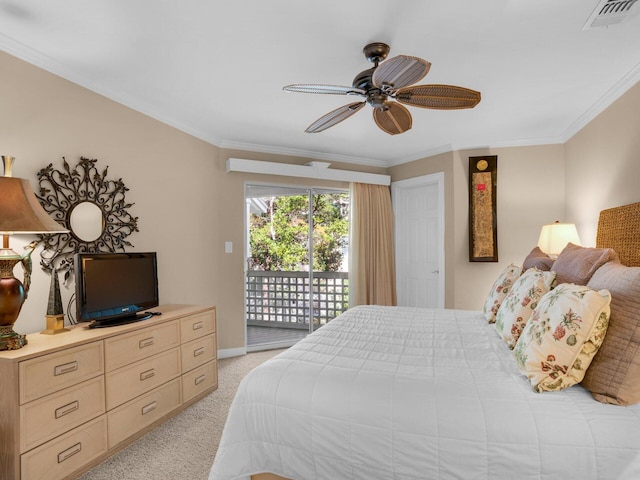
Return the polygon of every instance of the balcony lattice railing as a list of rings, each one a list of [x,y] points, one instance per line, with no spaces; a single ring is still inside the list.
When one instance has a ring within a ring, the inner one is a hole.
[[[314,272],[312,288],[309,288],[309,272],[248,271],[247,276],[247,325],[309,329],[310,312],[313,319],[314,328],[327,323],[348,308],[348,272]]]

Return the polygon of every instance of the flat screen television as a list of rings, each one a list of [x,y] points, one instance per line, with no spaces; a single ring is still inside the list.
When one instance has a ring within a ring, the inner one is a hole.
[[[76,309],[78,322],[90,322],[90,328],[118,325],[143,320],[151,317],[152,313],[143,311],[159,305],[157,270],[157,257],[155,252],[146,252],[142,253],[80,253],[75,255],[74,266],[76,285]]]

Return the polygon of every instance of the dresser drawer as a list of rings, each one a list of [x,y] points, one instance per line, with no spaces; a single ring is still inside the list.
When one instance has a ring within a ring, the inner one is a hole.
[[[215,316],[215,310],[210,311],[185,317],[180,320],[181,324],[181,338],[182,344],[215,332],[215,325],[216,321]]]
[[[21,426],[21,452],[27,451],[100,415],[105,412],[104,378],[100,376],[82,383],[72,388],[60,391],[24,405],[20,406]]]
[[[97,376],[104,372],[103,348],[103,341],[98,341],[21,362],[19,366],[20,388],[20,405]]]
[[[108,427],[108,438],[109,448],[116,446],[125,439],[169,413],[181,404],[181,379],[177,378],[148,393],[121,406],[107,413]]]
[[[113,371],[106,374],[106,388],[107,410],[110,410],[138,396],[155,388],[180,375],[180,348],[175,348]]]
[[[208,336],[198,339],[182,345],[181,350],[182,372],[187,372],[215,358],[216,354],[216,333]]]
[[[177,320],[127,334],[116,336],[105,340],[105,359],[106,371],[111,371],[128,364],[151,356],[179,345],[180,343],[180,327]]]
[[[183,375],[182,380],[183,402],[186,402],[209,388],[217,385],[217,361],[214,360]]]
[[[94,420],[75,429],[21,456],[21,480],[56,480],[64,478],[106,452],[107,448],[107,418],[103,415]]]

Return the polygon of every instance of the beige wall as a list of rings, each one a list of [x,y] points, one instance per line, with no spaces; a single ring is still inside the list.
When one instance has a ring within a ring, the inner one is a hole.
[[[393,181],[441,171],[445,173],[447,193],[445,199],[446,270],[447,274],[446,306],[465,309],[479,309],[487,291],[499,272],[510,262],[520,263],[537,241],[541,225],[557,220],[576,223],[584,246],[594,246],[599,211],[603,209],[640,201],[640,83],[633,87],[563,145],[551,145],[511,148],[494,148],[459,151],[424,159],[389,169]],[[499,263],[468,263],[468,156],[498,155],[498,229]]]
[[[248,181],[264,183],[306,184],[294,179],[226,172],[226,158],[234,157],[304,164],[308,159],[224,150],[193,137],[8,55],[0,52],[0,72],[4,94],[0,96],[0,154],[16,156],[13,176],[30,179],[33,189],[37,189],[37,172],[50,163],[61,170],[63,155],[73,167],[81,156],[97,158],[99,167],[108,167],[109,179],[121,178],[129,190],[127,200],[134,203],[129,212],[138,218],[139,231],[128,238],[134,244],[133,251],[158,251],[160,299],[162,303],[215,304],[218,310],[219,349],[240,349],[244,347],[243,253],[244,231],[244,183]],[[33,258],[36,265],[31,291],[15,327],[20,334],[43,330],[50,279],[37,265],[40,259],[40,249],[36,249]],[[384,174],[383,169],[333,163],[332,167]],[[19,252],[34,236],[13,236],[10,245]],[[61,286],[65,308],[75,286]],[[314,182],[319,186],[348,188],[348,184],[337,182]],[[233,241],[234,253],[224,254],[224,241]],[[16,268],[17,278],[23,278],[20,269]]]
[[[564,221],[565,198],[564,193],[564,148],[561,144],[531,147],[481,149],[452,152],[389,168],[393,182],[437,172],[445,172],[445,226],[446,308],[479,309],[488,291],[499,272],[512,262],[520,264],[537,242],[541,225],[558,220]],[[497,191],[498,235],[499,263],[468,262],[468,168],[469,156],[498,155]]]
[[[81,155],[98,159],[101,166],[109,166],[109,178],[121,178],[130,189],[126,199],[135,203],[130,212],[139,218],[140,232],[129,237],[136,251],[151,250],[158,252],[161,302],[215,304],[218,308],[220,348],[232,350],[244,348],[243,291],[244,186],[246,182],[301,184],[293,179],[225,172],[225,159],[234,157],[304,164],[308,159],[220,149],[8,55],[0,52],[0,72],[4,94],[0,98],[0,153],[17,157],[13,175],[30,179],[33,187],[37,186],[36,171],[50,163],[60,169],[63,155],[74,166]],[[447,307],[478,309],[497,273],[510,262],[519,263],[537,241],[541,224],[558,220],[577,221],[583,231],[597,218],[596,209],[639,200],[636,186],[640,176],[639,147],[640,116],[640,85],[634,88],[565,145],[457,151],[385,169],[332,163],[332,167],[391,174],[395,181],[441,171],[445,173]],[[499,263],[468,263],[468,156],[498,154],[498,201]],[[21,334],[42,330],[50,278],[36,267],[30,295],[15,326]],[[12,237],[12,246],[18,251],[34,237]],[[234,253],[224,254],[224,241],[233,241]],[[62,287],[65,306],[74,285]],[[325,186],[347,187],[339,182],[321,182]],[[39,262],[39,249],[32,258]]]
[[[628,91],[567,142],[566,147],[567,178],[566,185],[567,207],[567,217],[576,222],[583,244],[591,246],[595,245],[595,237],[599,210],[640,201],[640,82]]]
[[[37,171],[50,163],[61,170],[63,155],[72,166],[83,156],[98,159],[99,169],[108,166],[108,177],[112,179],[122,178],[129,191],[126,199],[134,204],[129,211],[138,218],[140,232],[128,237],[137,251],[158,251],[160,294],[162,303],[190,303],[219,304],[219,286],[224,283],[220,277],[208,273],[219,271],[224,259],[219,226],[219,190],[225,186],[220,173],[224,170],[217,148],[69,82],[0,52],[0,72],[4,94],[0,98],[0,142],[2,153],[17,157],[13,175],[29,179],[37,190]],[[36,267],[30,295],[14,328],[23,334],[43,329],[50,277]],[[63,287],[63,300],[65,305],[74,287],[73,283]],[[229,313],[229,306],[221,303],[220,314],[223,320]],[[29,240],[12,237],[12,246],[16,246]],[[38,249],[33,257],[36,266],[40,258]]]

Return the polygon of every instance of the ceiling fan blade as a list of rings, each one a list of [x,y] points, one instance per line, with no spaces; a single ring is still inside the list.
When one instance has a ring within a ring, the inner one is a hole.
[[[374,72],[372,81],[375,86],[384,90],[386,87],[392,89],[397,89],[414,84],[423,78],[429,71],[431,63],[418,57],[400,55],[385,61],[378,66]]]
[[[346,95],[350,94],[359,95],[364,95],[365,91],[361,89],[348,86],[327,85],[321,84],[293,84],[283,87],[283,90],[287,91],[304,93],[327,94],[333,94]]]
[[[412,118],[408,109],[400,104],[393,102],[387,102],[384,109],[376,108],[373,111],[374,119],[379,128],[389,134],[393,135],[403,133],[412,128]]]
[[[399,102],[409,105],[425,108],[448,110],[456,109],[473,108],[480,102],[481,98],[480,92],[465,88],[451,85],[437,85],[420,85],[403,88],[394,93],[393,97]]]
[[[321,117],[311,124],[305,131],[308,133],[319,133],[350,117],[362,108],[367,102],[355,102],[338,108]]]

